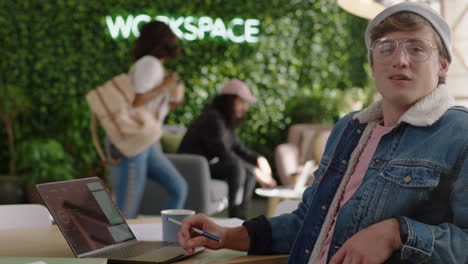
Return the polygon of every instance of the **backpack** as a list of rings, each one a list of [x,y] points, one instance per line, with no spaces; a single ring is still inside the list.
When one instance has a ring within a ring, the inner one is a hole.
[[[120,74],[107,81],[102,85],[92,90],[86,95],[86,99],[92,111],[91,126],[93,141],[97,151],[103,162],[115,166],[115,162],[108,162],[100,145],[97,130],[96,120],[99,120],[107,135],[112,143],[124,156],[129,157],[136,155],[157,141],[162,133],[161,124],[156,119],[155,115],[142,106],[136,108],[132,106],[135,96],[135,90],[129,77],[127,74]]]

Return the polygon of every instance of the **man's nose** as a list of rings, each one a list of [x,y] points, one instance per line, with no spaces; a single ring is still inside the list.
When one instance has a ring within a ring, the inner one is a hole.
[[[392,66],[395,67],[407,67],[410,61],[409,55],[407,53],[404,47],[402,45],[398,47],[392,59]]]

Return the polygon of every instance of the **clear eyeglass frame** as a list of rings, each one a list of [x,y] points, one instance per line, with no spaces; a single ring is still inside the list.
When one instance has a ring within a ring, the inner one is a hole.
[[[374,60],[381,63],[389,63],[393,58],[397,51],[401,50],[399,46],[403,46],[403,49],[408,56],[412,61],[418,62],[422,62],[426,61],[430,58],[432,54],[432,50],[437,48],[433,46],[432,42],[426,39],[420,38],[416,38],[404,39],[400,40],[387,38],[379,38],[373,42],[371,48],[371,52]]]

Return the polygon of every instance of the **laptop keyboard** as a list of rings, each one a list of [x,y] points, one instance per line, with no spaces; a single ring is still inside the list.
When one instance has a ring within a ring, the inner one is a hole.
[[[93,255],[92,257],[108,258],[117,259],[127,259],[143,255],[151,251],[154,251],[163,246],[160,242],[156,243],[148,242],[143,242],[139,241],[141,242],[136,243],[123,247],[113,248]],[[176,246],[178,243],[165,243],[164,246]]]

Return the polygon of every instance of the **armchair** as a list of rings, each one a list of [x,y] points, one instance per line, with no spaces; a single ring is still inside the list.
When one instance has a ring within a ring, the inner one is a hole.
[[[189,187],[189,191],[185,206],[184,208],[193,210],[200,213],[211,215],[221,211],[227,207],[228,203],[227,197],[228,191],[228,187],[226,182],[221,180],[211,179],[208,162],[204,156],[188,154],[167,154],[169,159],[186,179]],[[166,191],[157,183],[148,179],[145,190],[139,210],[139,214],[159,215],[163,207],[163,204],[167,195]]]
[[[275,164],[280,181],[282,185],[291,186],[293,176],[299,174],[302,170],[304,165],[307,160],[314,160],[316,165],[314,166],[318,166],[325,147],[326,142],[333,126],[329,125],[305,124],[293,124],[288,131],[288,138],[287,143],[284,143],[277,146],[275,150]],[[312,171],[315,171],[315,167]]]
[[[166,153],[168,158],[187,181],[189,188],[188,196],[184,208],[193,210],[199,213],[203,213],[207,215],[211,215],[219,212],[228,207],[228,186],[226,182],[221,180],[211,179],[209,166],[206,158],[200,155],[186,154],[172,154]],[[155,215],[159,215],[163,207],[167,193],[159,184],[154,181],[149,179],[146,185],[139,211],[139,214]]]

